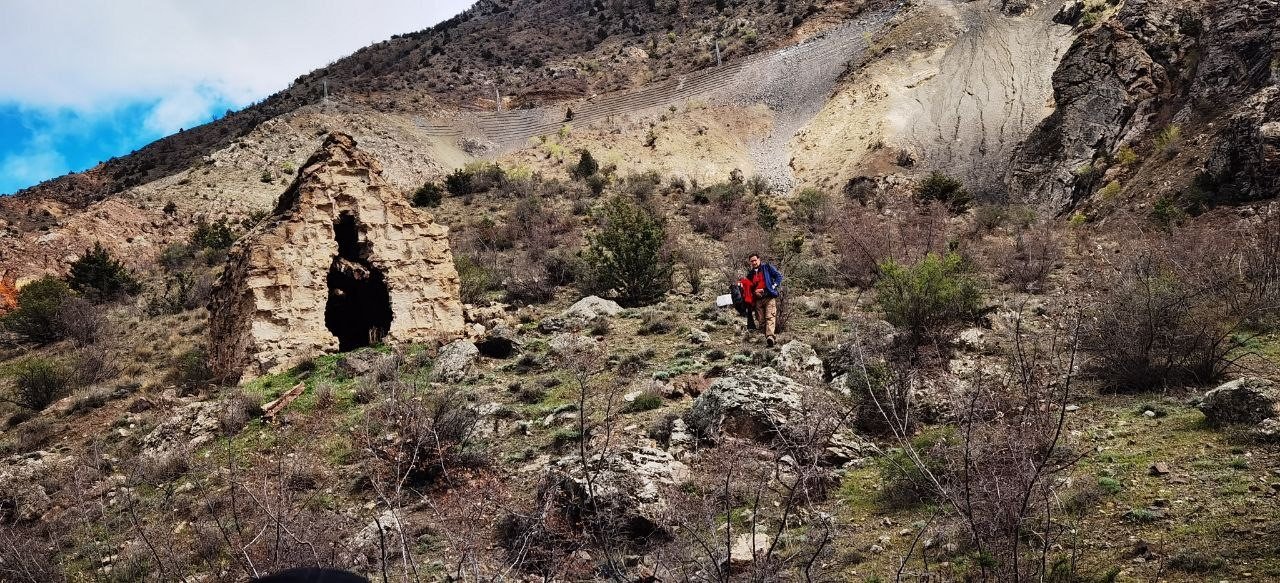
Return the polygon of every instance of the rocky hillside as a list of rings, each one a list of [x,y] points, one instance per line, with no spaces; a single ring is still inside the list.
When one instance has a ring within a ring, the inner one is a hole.
[[[1276,1],[926,0],[903,2],[484,1],[454,20],[366,48],[246,111],[161,141],[136,154],[0,202],[0,581],[247,581],[288,567],[332,566],[384,581],[1280,581],[1280,82]],[[773,342],[731,307],[715,307],[755,252],[784,275]],[[327,78],[336,99],[319,104],[316,85]]]

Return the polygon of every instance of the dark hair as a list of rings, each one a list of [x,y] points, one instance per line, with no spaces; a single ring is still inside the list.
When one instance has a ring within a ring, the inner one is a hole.
[[[757,253],[752,253],[748,255],[748,259],[750,259],[754,257],[757,258],[761,258],[761,256]]]

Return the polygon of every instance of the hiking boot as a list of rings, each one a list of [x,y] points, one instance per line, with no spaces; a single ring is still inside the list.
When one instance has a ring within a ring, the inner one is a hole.
[[[771,348],[775,346],[776,342],[774,336],[770,336],[766,338],[766,343],[767,347]]]

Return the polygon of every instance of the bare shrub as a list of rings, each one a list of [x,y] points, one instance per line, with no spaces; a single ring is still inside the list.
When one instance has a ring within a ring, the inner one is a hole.
[[[78,349],[73,360],[74,376],[77,382],[82,385],[91,385],[114,377],[119,369],[115,356],[111,350],[104,346],[96,344],[82,347]]]
[[[1003,280],[1016,286],[1020,291],[1035,292],[1044,290],[1045,281],[1062,258],[1062,243],[1049,225],[1041,224],[1016,233],[1012,248],[1005,251],[999,259],[1000,275]]]
[[[1066,405],[1071,400],[1076,350],[1075,333],[1062,344],[1058,338],[1028,339],[1017,329],[1008,374],[992,378],[977,378],[967,396],[967,405],[958,414],[960,421],[954,432],[925,440],[914,439],[907,422],[912,409],[896,412],[886,409],[882,413],[893,432],[897,450],[885,460],[900,467],[896,476],[917,490],[919,495],[942,502],[946,518],[964,527],[963,547],[979,558],[970,574],[980,580],[1019,581],[1043,580],[1056,552],[1055,545],[1070,529],[1058,515],[1058,477],[1080,459],[1069,446],[1066,428]],[[914,544],[900,562],[898,574],[901,578],[917,550]],[[922,553],[916,558],[927,565],[928,558]]]
[[[843,212],[834,229],[839,270],[851,285],[868,286],[879,278],[881,262],[889,258],[901,263],[911,263],[930,253],[939,253],[946,250],[946,224],[948,213],[946,205],[935,202],[918,207],[907,206],[887,209],[883,212],[860,204],[846,204]]]
[[[1101,294],[1091,307],[1081,343],[1091,356],[1090,370],[1109,390],[1138,391],[1187,384],[1202,384],[1217,380],[1234,364],[1246,324],[1276,310],[1264,303],[1255,286],[1241,275],[1239,247],[1217,240],[1212,233],[1184,232],[1141,245],[1135,256],[1103,275]]]
[[[455,389],[432,393],[422,392],[411,386],[401,386],[392,391],[392,398],[372,406],[365,416],[364,448],[371,454],[372,473],[390,488],[383,495],[395,501],[403,488],[423,488],[440,482],[451,483],[453,470],[483,467],[486,462],[482,445],[478,438],[479,414],[462,392]]]
[[[81,347],[97,343],[103,334],[106,324],[102,309],[89,300],[79,297],[71,297],[66,300],[58,311],[58,326],[64,333],[77,347]]]
[[[260,396],[247,394],[242,391],[237,391],[223,398],[223,407],[219,415],[219,425],[222,435],[229,436],[238,434],[248,423],[252,419],[263,414]]]

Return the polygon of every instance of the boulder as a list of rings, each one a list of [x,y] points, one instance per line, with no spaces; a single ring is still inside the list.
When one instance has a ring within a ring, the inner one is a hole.
[[[581,456],[573,455],[558,460],[553,467],[558,473],[557,504],[572,516],[579,517],[589,516],[595,508],[609,516],[622,519],[625,532],[637,538],[644,538],[662,530],[662,516],[667,509],[667,502],[663,495],[663,489],[677,485],[689,478],[689,468],[666,451],[650,446],[637,446],[603,455],[597,454],[589,457],[584,469]],[[589,471],[594,485],[594,503],[589,490],[587,476]]]
[[[168,418],[159,424],[142,439],[143,454],[154,457],[184,453],[214,440],[221,426],[220,416],[224,408],[222,404],[214,401],[198,401],[185,404],[175,409]]]
[[[441,348],[435,361],[432,373],[433,380],[445,382],[458,382],[463,380],[470,372],[480,353],[476,344],[465,340],[457,340]]]
[[[1250,432],[1251,437],[1259,441],[1266,443],[1280,443],[1280,417],[1264,419],[1255,427]]]
[[[784,427],[800,407],[804,386],[792,379],[782,375],[769,366],[730,376],[718,378],[694,402],[688,418],[694,425],[693,430],[702,435],[714,435],[722,432],[735,436],[767,441],[780,429]]]
[[[7,524],[37,520],[53,507],[53,502],[44,486],[53,475],[61,471],[73,461],[69,456],[45,451],[37,451],[29,453],[11,456],[0,462],[0,523]]]
[[[485,357],[502,359],[509,358],[518,353],[521,343],[515,330],[504,323],[499,323],[487,331],[484,337],[479,340],[476,344],[480,354]]]
[[[1210,424],[1217,425],[1242,424],[1255,424],[1272,417],[1280,417],[1280,388],[1272,381],[1257,377],[1245,377],[1225,383],[1207,393],[1199,400],[1198,407],[1205,415]]]
[[[823,380],[824,366],[823,362],[811,346],[797,340],[792,340],[781,347],[779,359],[779,369],[782,374],[797,380],[814,385],[821,384]]]
[[[596,296],[588,296],[581,299],[555,317],[545,319],[540,325],[541,330],[549,332],[561,330],[582,328],[588,325],[597,317],[611,317],[620,314],[623,309],[620,305],[613,301],[600,298]]]

